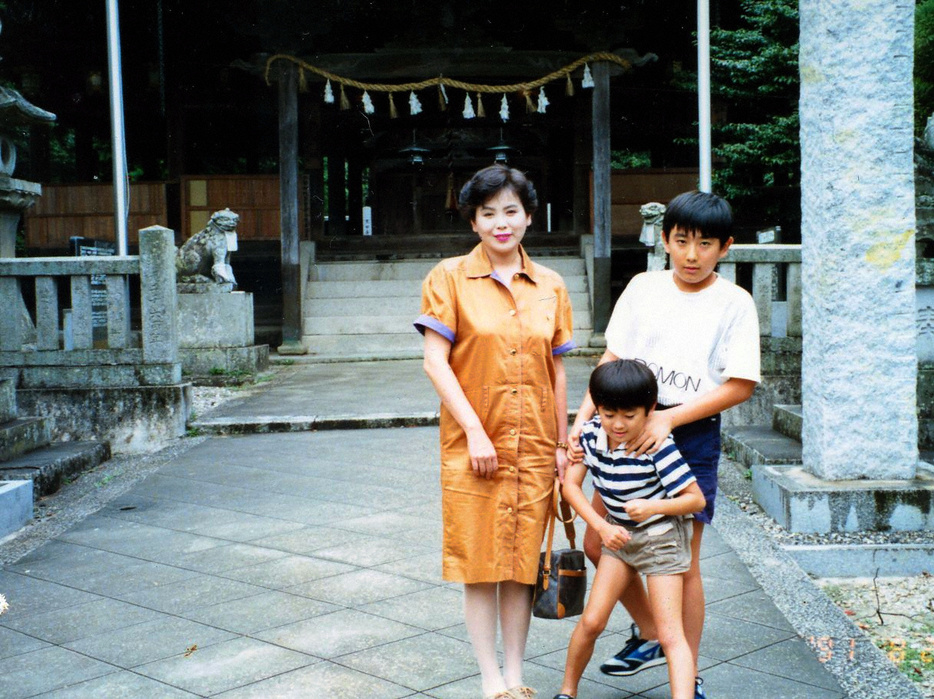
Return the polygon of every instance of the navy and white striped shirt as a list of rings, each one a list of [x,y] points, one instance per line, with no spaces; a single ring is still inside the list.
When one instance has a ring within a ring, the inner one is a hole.
[[[579,439],[584,452],[583,463],[591,473],[595,489],[600,495],[609,513],[614,519],[632,526],[643,527],[662,518],[661,514],[655,515],[638,524],[628,516],[623,506],[626,501],[637,499],[655,500],[673,497],[696,480],[677,448],[671,435],[666,438],[656,453],[637,456],[627,453],[622,445],[610,452],[606,433],[601,425],[599,416],[595,416],[584,425]]]

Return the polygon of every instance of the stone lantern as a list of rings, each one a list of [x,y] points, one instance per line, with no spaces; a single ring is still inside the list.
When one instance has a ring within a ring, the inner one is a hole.
[[[41,184],[13,178],[16,161],[16,146],[13,137],[17,131],[35,124],[50,124],[56,120],[55,115],[33,105],[14,89],[0,86],[0,258],[11,258],[15,256],[16,234],[22,212],[32,206],[41,194]]]

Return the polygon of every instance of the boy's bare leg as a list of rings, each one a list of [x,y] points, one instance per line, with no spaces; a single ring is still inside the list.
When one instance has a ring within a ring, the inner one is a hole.
[[[621,594],[619,599],[638,627],[641,639],[652,640],[657,639],[656,625],[652,616],[648,599],[640,575],[632,575],[630,581]],[[597,566],[601,556],[602,544],[598,533],[588,526],[585,532],[583,547],[585,554],[592,563]],[[601,498],[598,493],[594,493],[591,504],[601,517],[606,515],[607,511]]]
[[[656,620],[660,643],[664,649],[667,660],[672,699],[693,699],[694,695],[695,660],[685,635],[682,619],[684,575],[652,575],[647,577],[651,607]]]
[[[631,578],[636,576],[635,570],[614,556],[604,556],[600,560],[585,609],[572,634],[568,650],[564,678],[560,692],[576,697],[579,681],[593,653],[594,645],[598,637],[602,633],[623,589]]]
[[[531,586],[513,581],[504,581],[499,583],[499,612],[504,654],[503,675],[507,688],[522,686],[522,665],[530,623],[533,591]]]
[[[693,654],[696,674],[699,650],[705,619],[705,596],[700,569],[700,553],[705,524],[694,519],[693,524],[693,531],[691,544],[692,554],[691,567],[684,575],[684,587],[683,620],[685,636]]]
[[[496,650],[497,606],[497,583],[480,583],[476,584],[464,584],[464,609],[466,625],[471,644],[481,672],[482,691],[484,696],[506,690],[507,688],[499,666]]]

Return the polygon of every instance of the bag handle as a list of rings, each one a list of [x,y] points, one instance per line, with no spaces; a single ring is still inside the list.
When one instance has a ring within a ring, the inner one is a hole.
[[[570,507],[568,503],[561,496],[561,485],[559,480],[555,479],[548,511],[548,530],[546,538],[546,546],[543,565],[543,590],[548,590],[551,568],[551,556],[556,519],[562,522],[571,548],[575,548],[576,536],[573,522],[577,515]]]

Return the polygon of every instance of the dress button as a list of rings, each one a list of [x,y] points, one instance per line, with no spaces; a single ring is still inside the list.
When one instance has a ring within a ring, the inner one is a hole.
[[[516,434],[516,430],[514,429],[510,429],[509,434],[513,436]]]
[[[519,279],[520,275],[519,273],[515,273],[514,275],[514,279]]]
[[[514,348],[513,348],[509,350],[509,351],[511,355],[515,355],[517,352],[518,351]]]
[[[512,515],[513,509],[512,507],[508,507],[507,510],[508,513]]]
[[[511,473],[515,473],[516,470],[514,466],[510,466],[509,468],[509,472]]]
[[[510,393],[514,395],[518,392],[517,388],[513,387],[512,389],[511,387]]]
[[[509,312],[510,317],[511,316],[515,316],[516,315],[516,311],[515,309],[511,309]]]

